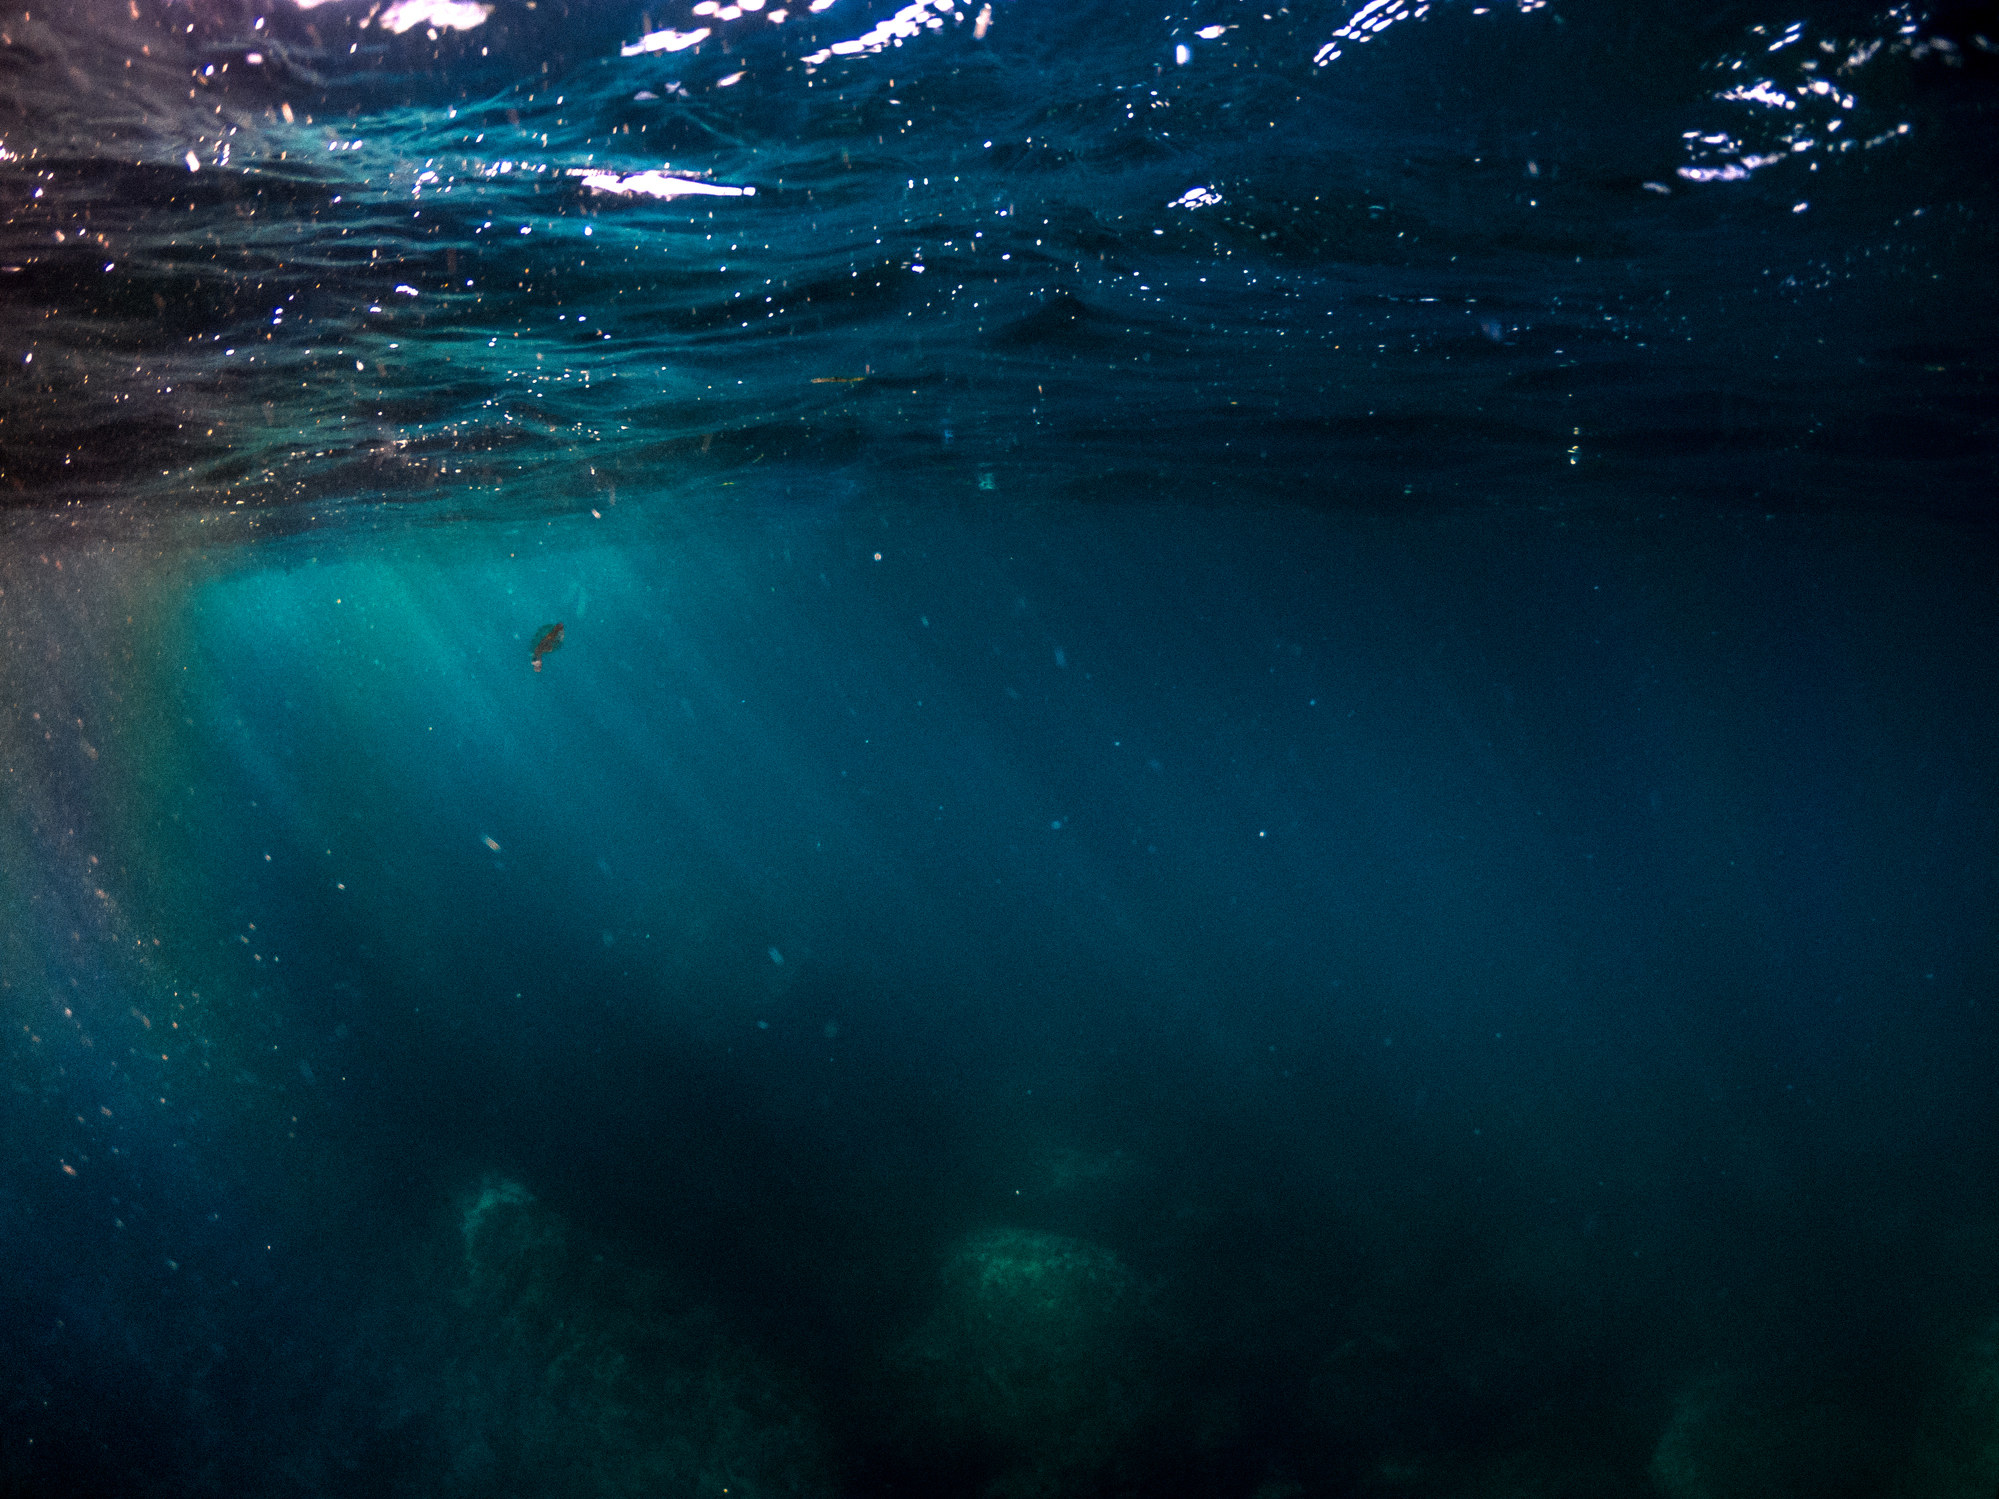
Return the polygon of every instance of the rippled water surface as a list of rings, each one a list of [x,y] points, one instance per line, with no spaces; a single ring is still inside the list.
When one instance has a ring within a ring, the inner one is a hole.
[[[1341,505],[1757,500],[1786,508],[1907,506],[1982,511],[1990,476],[1991,51],[1977,15],[1830,7],[1812,18],[1515,4],[1145,12],[1126,7],[920,5],[646,15],[612,3],[256,6],[66,2],[9,24],[8,397],[7,475],[16,496],[103,498],[121,517],[241,503],[260,527],[300,528],[370,501],[483,514],[576,509],[575,458],[604,493],[702,485],[752,466],[871,479],[920,469],[944,493],[997,488],[1003,463],[1036,495],[1282,495]]]
[[[1994,519],[1999,18],[1988,4],[1220,3],[885,0],[36,0],[0,27],[0,1487],[15,1494],[1821,1496],[1990,1497],[1999,1485],[1999,800]]]

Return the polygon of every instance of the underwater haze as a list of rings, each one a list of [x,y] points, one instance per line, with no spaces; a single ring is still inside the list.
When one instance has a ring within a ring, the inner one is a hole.
[[[1999,13],[1988,3],[1293,0],[13,0],[0,24],[0,1484],[11,1495],[1111,1499],[1992,1499],[1999,1482]]]

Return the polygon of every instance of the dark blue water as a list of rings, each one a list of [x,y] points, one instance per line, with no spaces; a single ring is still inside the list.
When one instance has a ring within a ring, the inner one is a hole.
[[[29,1495],[1783,1496],[1986,1499],[1999,1490],[1999,588],[1993,566],[1997,17],[1988,6],[1370,5],[704,5],[47,0],[0,16],[0,1331],[0,1491]]]

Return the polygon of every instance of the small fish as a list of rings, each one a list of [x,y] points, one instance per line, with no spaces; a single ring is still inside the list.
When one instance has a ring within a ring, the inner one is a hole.
[[[564,624],[558,621],[545,627],[538,633],[533,646],[532,657],[532,668],[538,673],[541,669],[543,655],[561,648],[563,642]]]

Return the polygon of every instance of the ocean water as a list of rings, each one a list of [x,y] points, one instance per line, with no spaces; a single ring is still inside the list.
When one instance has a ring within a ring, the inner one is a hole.
[[[778,0],[31,0],[0,15],[0,1487],[8,1495],[1340,1496],[1989,1499],[1999,1488],[1999,291],[1999,15],[1987,4],[1329,3]]]

